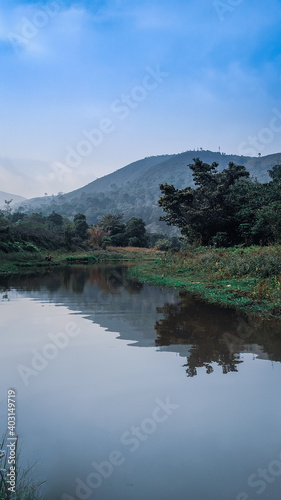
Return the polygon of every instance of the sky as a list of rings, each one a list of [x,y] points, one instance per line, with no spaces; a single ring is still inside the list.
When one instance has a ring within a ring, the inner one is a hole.
[[[37,3],[27,0],[0,0],[0,59],[1,63],[0,94],[0,190],[27,197],[71,191],[146,156],[176,153],[199,148],[252,156],[272,154],[281,151],[281,0],[102,0],[43,0]]]

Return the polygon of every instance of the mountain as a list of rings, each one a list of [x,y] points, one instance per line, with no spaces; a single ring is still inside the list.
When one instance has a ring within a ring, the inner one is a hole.
[[[13,206],[20,203],[25,200],[27,199],[24,197],[0,191],[0,209],[4,208],[5,206],[5,200],[9,201],[12,200],[11,204],[9,205]]]
[[[60,194],[55,196],[28,200],[20,204],[29,212],[36,210],[48,214],[54,210],[69,217],[73,217],[76,213],[80,212],[86,215],[89,224],[96,224],[105,213],[123,213],[126,220],[133,216],[142,217],[147,224],[148,230],[152,232],[161,232],[169,234],[173,233],[174,229],[169,227],[163,222],[159,222],[159,216],[163,213],[157,202],[161,194],[158,186],[162,183],[174,184],[176,188],[182,188],[193,185],[192,172],[188,165],[193,163],[193,158],[198,157],[203,161],[207,163],[217,162],[219,171],[227,167],[229,162],[233,162],[239,165],[244,165],[253,177],[263,183],[269,180],[268,170],[281,161],[281,153],[271,155],[263,157],[251,157],[222,154],[218,152],[204,151],[188,151],[178,154],[148,157],[130,164],[114,172],[96,180],[81,188],[66,194]]]

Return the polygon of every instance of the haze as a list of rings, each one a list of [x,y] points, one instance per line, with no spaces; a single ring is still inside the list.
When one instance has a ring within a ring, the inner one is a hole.
[[[229,153],[256,156],[280,152],[281,117],[280,82],[280,45],[281,1],[253,2],[245,0],[208,0],[92,1],[54,0],[37,2],[10,0],[1,5],[0,27],[1,79],[0,172],[1,190],[28,197],[71,191],[142,157],[200,148]]]

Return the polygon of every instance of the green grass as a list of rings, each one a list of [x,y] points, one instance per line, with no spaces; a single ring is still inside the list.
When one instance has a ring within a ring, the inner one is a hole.
[[[117,248],[111,247],[105,250],[79,250],[72,252],[52,252],[53,259],[49,262],[45,260],[47,251],[28,252],[24,251],[6,254],[0,253],[0,276],[7,276],[23,274],[37,274],[44,273],[51,268],[79,263],[86,264],[129,262],[136,264],[129,272],[136,280],[162,286],[177,287],[187,290],[209,302],[250,312],[281,317],[281,245],[274,245],[267,247],[250,247],[246,248],[238,247],[217,249],[206,247],[192,248],[175,253],[170,252],[166,253],[150,249],[124,248]]]
[[[21,252],[5,254],[0,253],[0,276],[6,276],[24,274],[34,273],[39,274],[45,271],[47,267],[52,267],[57,264],[53,262],[47,262],[45,259],[46,252],[38,252],[31,254],[21,251]]]
[[[153,262],[144,262],[130,270],[131,276],[140,281],[163,286],[171,286],[185,289],[209,302],[250,312],[254,312],[264,315],[269,315],[281,316],[281,297],[280,293],[281,273],[281,247],[276,245],[271,247],[253,247],[245,248],[237,247],[225,249],[198,248],[182,251],[176,254],[167,253],[160,258],[155,258]]]
[[[5,470],[9,473],[11,467],[8,463],[7,440],[5,435],[0,443],[0,450],[6,451],[6,455],[1,459],[0,457],[0,499],[11,500],[44,500],[40,492],[40,488],[43,483],[37,484],[32,478],[32,474],[35,464],[25,469],[20,464],[20,460],[21,450],[17,448],[16,453],[16,461],[15,468],[16,480],[15,493],[9,491],[10,485],[8,482],[8,476],[2,471]]]
[[[39,275],[56,266],[62,266],[76,264],[93,264],[111,262],[132,262],[142,260],[151,260],[156,252],[152,254],[150,250],[146,249],[135,249],[130,247],[126,248],[118,248],[110,247],[109,249],[103,250],[99,249],[89,250],[83,250],[79,249],[75,251],[58,251],[50,252],[37,250],[36,252],[32,253],[24,251],[5,253],[0,251],[0,277],[29,274],[34,274]],[[51,261],[46,260],[46,257],[51,254],[52,258]]]

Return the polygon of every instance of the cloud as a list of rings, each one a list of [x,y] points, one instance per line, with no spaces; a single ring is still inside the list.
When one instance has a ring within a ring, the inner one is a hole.
[[[54,53],[61,41],[72,43],[79,38],[86,22],[89,18],[87,11],[81,7],[70,6],[62,0],[52,0],[44,4],[43,2],[39,3],[28,2],[19,4],[10,9],[5,9],[2,13],[0,21],[0,39],[6,42],[6,49],[9,45],[10,50],[17,56],[31,55],[44,57],[45,56],[50,57],[50,54]]]
[[[3,182],[20,187],[20,194],[30,195],[70,190],[133,160],[153,154],[179,151],[207,144],[209,149],[227,144],[228,152],[237,152],[237,144],[268,122],[273,106],[280,107],[281,44],[280,37],[281,8],[279,0],[270,0],[266,3],[243,1],[224,16],[221,22],[211,0],[138,0],[43,0],[39,3],[29,1],[9,0],[0,10],[0,39],[1,71],[5,77],[0,80],[1,123],[0,128],[0,152],[18,167],[9,174],[7,165],[2,163],[1,178],[2,189],[8,191]],[[91,157],[83,162],[80,170],[61,181],[54,178],[49,166],[54,161],[64,161],[66,146],[79,143],[82,130],[96,128],[102,119],[110,115],[112,101],[127,95],[142,80],[147,66],[154,67],[159,65],[170,77],[145,101],[132,108],[128,120],[116,122],[116,130]],[[8,33],[14,33],[23,38],[13,45]],[[51,15],[46,11],[59,1],[61,6]]]

